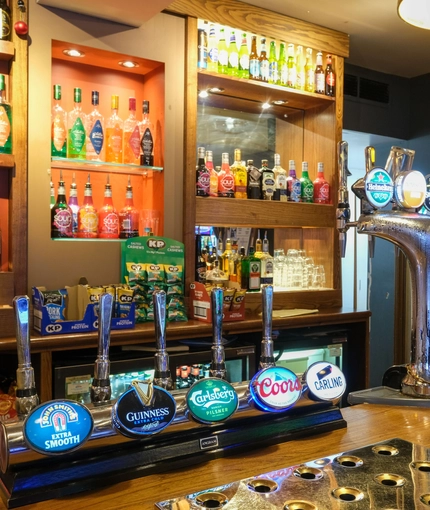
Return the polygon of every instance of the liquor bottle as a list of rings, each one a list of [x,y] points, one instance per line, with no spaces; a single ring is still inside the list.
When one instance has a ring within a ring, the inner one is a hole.
[[[241,262],[241,287],[249,292],[256,292],[260,291],[261,279],[261,261],[254,255],[255,251],[253,246],[250,245],[248,255],[243,258]]]
[[[140,134],[141,138],[141,160],[140,164],[146,166],[154,166],[154,135],[153,137],[154,132],[153,125],[149,117],[150,109],[150,105],[148,100],[144,100],[142,104],[142,108],[143,116],[142,120],[139,125]]]
[[[228,276],[230,276],[231,272],[231,263],[233,254],[232,247],[232,243],[230,238],[226,238],[226,246],[221,258],[221,270]]]
[[[7,4],[7,0],[0,0],[0,17],[1,23],[0,36],[0,40],[7,41],[11,41],[11,14],[9,5]]]
[[[312,48],[307,48],[306,51],[305,77],[305,91],[313,93],[315,90],[315,71],[313,61],[313,52]]]
[[[239,76],[239,53],[237,48],[235,32],[236,31],[232,30],[230,36],[230,42],[228,48],[228,63],[227,74],[231,76]]]
[[[118,214],[119,224],[119,238],[126,239],[139,236],[139,210],[134,206],[133,197],[133,189],[132,189],[130,176],[128,176],[128,181],[126,189],[125,203],[124,207],[120,210]]]
[[[239,285],[241,289],[244,288],[242,284],[242,262],[245,256],[245,248],[242,246],[239,250],[237,262],[236,276],[236,280]]]
[[[220,173],[218,175],[218,197],[233,198],[235,197],[235,181],[234,176],[230,168],[229,161],[229,153],[222,153],[222,164]]]
[[[116,163],[123,164],[123,120],[118,115],[119,99],[119,95],[111,95],[111,115],[106,122],[106,162]]]
[[[257,51],[257,36],[252,36],[251,45],[251,52],[249,56],[249,75],[250,79],[261,80],[260,69],[260,64],[259,57]]]
[[[264,159],[262,162],[262,168],[260,169],[261,175],[261,182],[262,196],[263,200],[274,200],[275,188],[275,176],[273,170],[268,168],[268,160]]]
[[[261,199],[262,174],[260,170],[254,166],[253,160],[248,160],[247,163],[248,185],[247,188],[247,199]]]
[[[73,238],[73,229],[72,231],[73,220],[72,211],[68,205],[66,200],[65,185],[62,174],[60,169],[60,178],[58,188],[57,198],[55,203],[51,210],[51,238]]]
[[[302,162],[302,175],[300,179],[301,187],[301,201],[307,203],[313,203],[314,185],[309,177],[308,170],[308,162]]]
[[[314,202],[321,204],[330,204],[330,188],[329,183],[325,180],[324,175],[324,165],[321,161],[318,164],[318,169],[317,176],[313,183],[314,187]]]
[[[262,258],[261,257],[263,253],[263,247],[262,240],[260,236],[260,229],[258,229],[257,238],[255,244],[255,257],[260,258]]]
[[[274,166],[273,170],[275,182],[275,190],[274,194],[273,199],[274,200],[285,202],[288,200],[287,183],[287,174],[285,170],[281,165],[280,160],[280,154],[274,154]]]
[[[74,88],[74,108],[68,113],[67,118],[68,135],[67,138],[67,157],[71,159],[86,159],[86,145],[85,116],[82,110],[81,104],[82,94],[81,88]]]
[[[208,43],[207,38],[207,34],[205,29],[201,28],[202,29],[198,29],[198,53],[197,62],[198,68],[203,69],[207,69],[207,54],[208,50],[207,45]]]
[[[123,160],[125,164],[140,165],[140,140],[141,142],[139,123],[136,117],[136,99],[133,97],[129,97],[129,115],[124,122],[124,153]]]
[[[301,185],[300,180],[296,177],[295,161],[290,159],[289,164],[289,174],[287,178],[287,188],[288,200],[292,202],[300,202],[301,196]]]
[[[88,174],[87,180],[84,191],[84,201],[78,212],[78,223],[77,238],[97,238],[98,234],[98,216],[96,208],[94,207],[92,193],[92,187],[90,179],[90,174]]]
[[[318,52],[317,55],[316,59],[315,78],[315,93],[324,94],[325,94],[325,73],[323,67],[323,62],[322,58],[323,58],[322,52]]]
[[[196,196],[206,197],[209,196],[210,186],[210,172],[206,165],[205,160],[205,151],[204,147],[198,147],[198,159],[196,171]]]
[[[332,66],[332,57],[331,55],[327,55],[326,59],[325,80],[325,94],[328,96],[335,97],[336,76]]]
[[[217,258],[221,258],[224,250],[223,247],[223,237],[221,229],[220,229],[217,241]]]
[[[191,386],[200,379],[200,368],[198,364],[193,364],[191,367],[191,372],[189,378],[190,384]]]
[[[53,86],[54,106],[52,107],[51,118],[51,156],[56,157],[60,157],[67,158],[67,115],[61,104],[61,85],[56,84]]]
[[[91,100],[93,107],[93,109],[86,119],[86,159],[89,160],[104,161],[104,118],[99,110],[99,92],[94,90],[91,95]]]
[[[50,210],[54,206],[56,201],[54,184],[53,183],[51,179],[50,184]]]
[[[269,63],[267,55],[266,46],[266,38],[262,37],[260,43],[260,54],[259,58],[260,68],[260,76],[262,81],[264,82],[268,82],[269,76]]]
[[[244,164],[241,159],[241,149],[235,149],[234,154],[235,160],[231,168],[234,177],[235,187],[235,192],[234,196],[238,199],[247,199],[247,170]]]
[[[206,151],[206,166],[209,171],[210,175],[209,194],[209,196],[214,197],[218,197],[218,174],[214,168],[213,163],[213,152],[211,151]]]
[[[297,46],[296,57],[296,89],[301,90],[305,90],[305,59],[303,53],[303,47],[300,45]]]
[[[279,80],[278,59],[277,61],[276,54],[276,44],[275,40],[270,42],[269,63],[269,73],[268,82],[272,84],[277,84]]]
[[[195,280],[200,283],[206,283],[206,275],[207,267],[206,262],[202,254],[202,237],[199,233],[196,236],[196,252],[195,275]]]
[[[72,227],[73,236],[76,237],[78,229],[78,210],[79,212],[78,197],[77,186],[75,178],[75,173],[73,173],[72,181],[70,187],[68,204],[72,212],[72,216],[73,220]]]
[[[296,88],[297,82],[297,75],[296,62],[294,52],[294,44],[288,44],[288,57],[287,61],[288,73],[287,86],[291,88]]]
[[[261,285],[266,284],[274,285],[273,284],[274,260],[269,251],[269,241],[267,238],[267,231],[265,231],[264,238],[262,242],[262,254],[260,258],[261,262]]]
[[[207,64],[207,70],[211,72],[218,72],[218,45],[216,35],[216,31],[215,24],[210,24],[209,31],[208,41]]]
[[[112,188],[109,181],[109,175],[107,175],[107,181],[105,186],[103,206],[100,209],[98,213],[98,232],[100,238],[119,238],[119,219],[118,214],[114,206],[112,196]]]
[[[249,71],[250,63],[249,51],[248,49],[247,34],[244,32],[242,35],[242,39],[239,54],[239,71],[238,76],[241,78],[249,79],[250,75],[250,69]]]
[[[278,64],[278,68],[279,84],[283,86],[287,86],[288,82],[288,66],[286,56],[285,47],[285,43],[281,41],[280,46],[280,50]]]
[[[225,39],[225,35],[224,28],[220,28],[220,35],[218,43],[218,73],[223,74],[228,74],[228,50],[227,45]]]

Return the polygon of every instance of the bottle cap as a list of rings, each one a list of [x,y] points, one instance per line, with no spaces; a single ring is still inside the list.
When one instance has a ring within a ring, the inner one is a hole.
[[[61,100],[61,85],[58,84],[54,84],[53,88],[54,92],[54,99],[59,100]],[[4,85],[4,76],[2,75],[0,75],[0,89],[3,90],[5,89],[1,87],[3,81],[3,87]]]
[[[119,96],[117,95],[112,95],[111,98],[111,108],[114,109],[118,109],[119,103]]]
[[[82,93],[81,88],[74,88],[74,102],[76,103],[80,103],[81,101]]]
[[[149,102],[148,100],[144,100],[142,104],[142,106],[143,110],[142,110],[144,114],[149,114],[150,109],[149,106]]]
[[[99,92],[95,90],[93,90],[92,93],[92,105],[98,105],[99,103]]]
[[[129,100],[129,110],[132,111],[136,111],[136,98],[132,97],[130,97]]]

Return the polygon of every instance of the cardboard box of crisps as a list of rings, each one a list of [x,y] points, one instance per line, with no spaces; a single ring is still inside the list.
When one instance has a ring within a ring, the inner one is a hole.
[[[17,415],[15,407],[15,397],[7,394],[0,394],[0,421],[4,423],[7,422],[13,421],[17,419]]]

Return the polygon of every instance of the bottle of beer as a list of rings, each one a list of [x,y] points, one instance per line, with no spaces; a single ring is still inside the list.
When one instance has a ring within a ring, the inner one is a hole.
[[[303,47],[300,45],[298,45],[296,55],[296,88],[300,90],[305,90],[305,58],[303,54]]]
[[[336,76],[332,66],[332,57],[331,55],[327,55],[325,74],[325,94],[328,96],[334,97],[335,95]]]
[[[210,24],[209,31],[208,43],[207,60],[207,70],[211,72],[218,72],[218,46],[217,42],[215,26],[214,24]]]
[[[250,60],[248,48],[247,37],[245,31],[242,35],[242,39],[239,54],[239,70],[238,77],[248,79],[250,74],[249,68],[250,64]]]
[[[306,51],[305,77],[305,90],[308,92],[315,92],[315,71],[313,63],[313,52],[312,48],[307,48]]]
[[[302,162],[302,175],[300,179],[301,187],[301,202],[312,203],[313,201],[314,185],[309,177],[308,170],[308,162]]]
[[[321,94],[325,94],[325,73],[323,68],[322,53],[323,52],[319,52],[318,51],[316,60],[315,77],[315,92]]]
[[[248,199],[261,199],[261,186],[262,174],[260,170],[254,166],[253,160],[248,160],[247,163],[248,185],[247,186],[247,195]]]
[[[288,57],[287,61],[288,73],[288,77],[287,86],[291,88],[296,88],[297,82],[297,72],[296,61],[294,53],[294,44],[288,44]]]
[[[274,171],[268,167],[268,160],[264,159],[262,162],[262,168],[260,169],[261,175],[261,184],[262,200],[275,200],[274,196],[275,190],[275,178]]]
[[[227,74],[231,76],[239,76],[239,54],[236,41],[235,31],[232,29],[230,36],[230,41],[228,49],[228,63]]]
[[[276,57],[276,44],[275,40],[270,42],[269,65],[269,73],[268,82],[272,84],[277,84],[279,80],[278,61]]]
[[[225,38],[224,28],[220,28],[220,35],[218,43],[218,73],[223,74],[228,74],[228,50]]]
[[[205,147],[198,147],[198,159],[196,173],[196,196],[206,197],[209,196],[210,180],[210,173],[205,163]]]
[[[202,29],[198,29],[198,55],[197,64],[199,69],[207,69],[208,62],[207,59],[207,34],[205,29],[201,28]]]
[[[10,8],[6,0],[0,0],[0,18],[1,22],[0,27],[1,27],[0,32],[0,40],[9,41],[11,40],[11,35],[12,31],[11,30],[12,25],[11,24],[11,13]]]
[[[278,72],[279,84],[283,86],[287,86],[288,80],[288,68],[285,50],[285,43],[281,41],[280,45],[280,49],[278,65]]]
[[[318,162],[318,168],[317,177],[313,183],[314,185],[314,202],[321,204],[330,204],[330,188],[329,183],[325,180],[324,175],[324,165],[322,162]]]
[[[256,80],[261,80],[260,69],[260,64],[259,57],[257,51],[257,36],[252,36],[251,48],[251,52],[249,56],[249,78]]]
[[[267,55],[266,46],[266,38],[262,37],[260,43],[260,54],[259,58],[260,68],[260,76],[262,81],[264,82],[268,82],[269,76],[269,63]]]

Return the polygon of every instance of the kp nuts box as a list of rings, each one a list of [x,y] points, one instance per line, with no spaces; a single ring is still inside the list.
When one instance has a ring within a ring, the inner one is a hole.
[[[245,297],[246,291],[240,288],[236,282],[227,281],[226,286],[223,290],[223,321],[227,322],[234,321],[244,320],[245,316]],[[190,285],[190,314],[191,318],[210,323],[212,322],[211,301],[211,287],[206,287],[203,283],[195,282]]]

